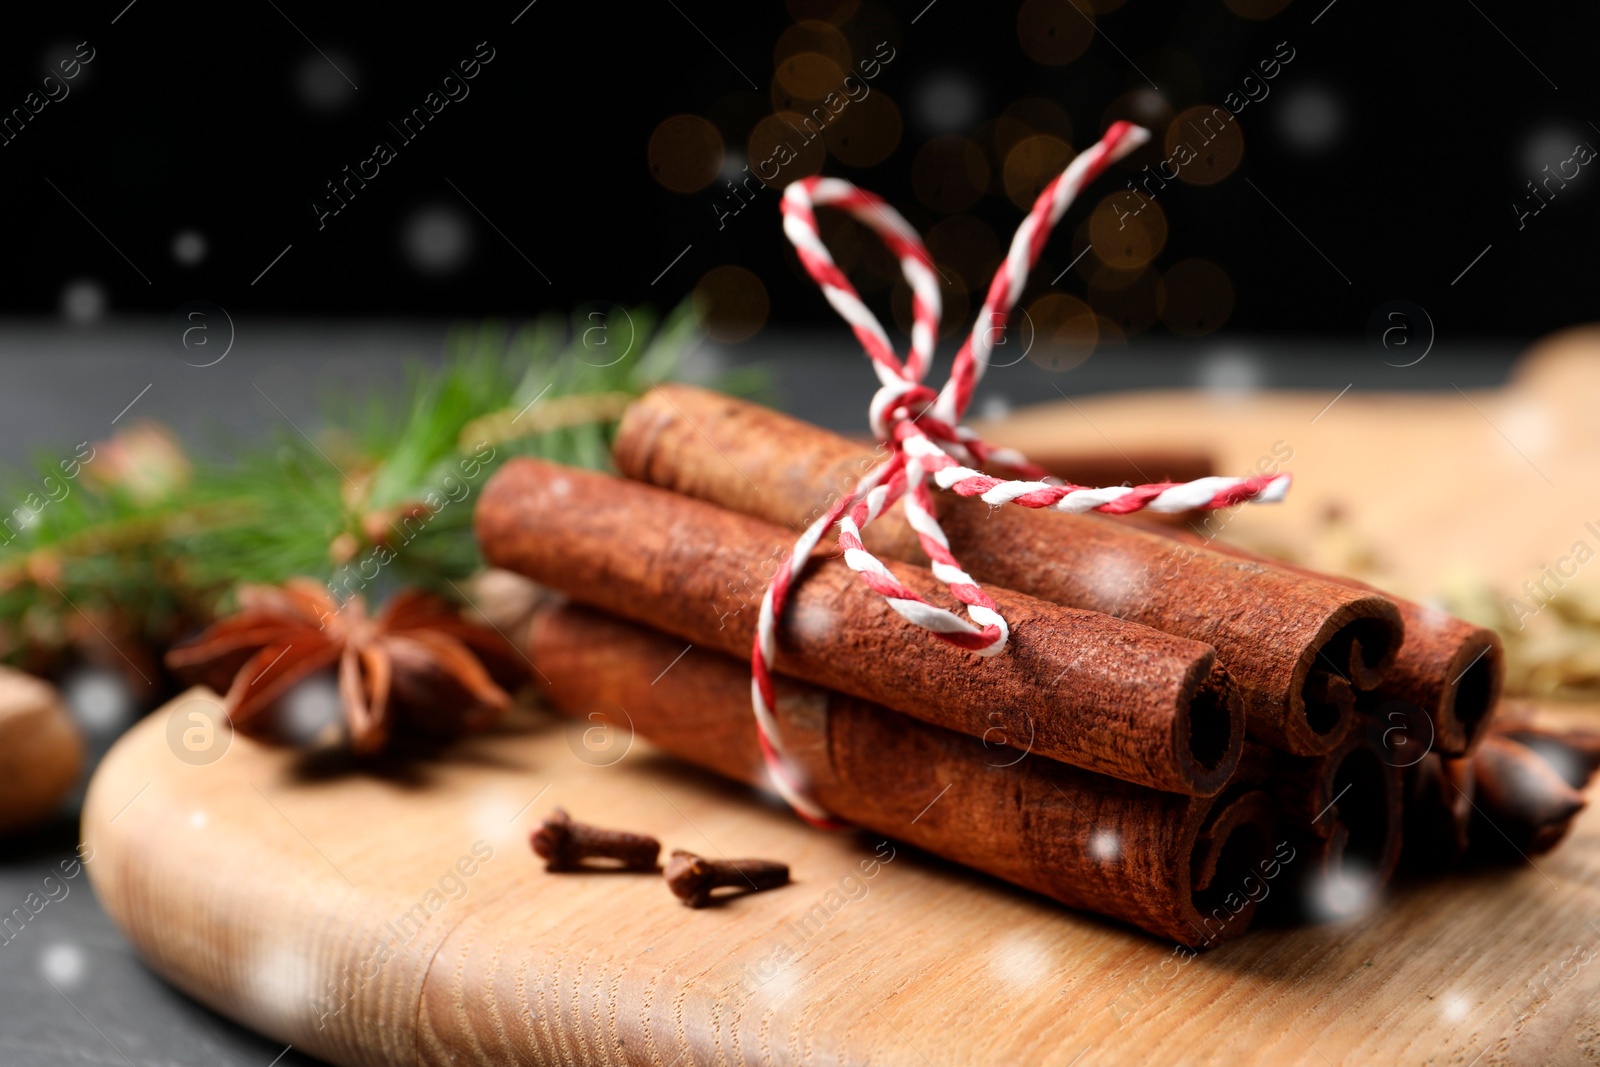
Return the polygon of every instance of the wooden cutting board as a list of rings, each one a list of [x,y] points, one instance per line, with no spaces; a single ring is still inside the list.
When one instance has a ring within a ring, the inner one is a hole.
[[[1586,811],[1566,844],[1534,866],[1392,888],[1370,914],[1338,925],[1256,932],[1199,957],[869,836],[816,833],[758,797],[661,757],[642,741],[585,737],[578,727],[527,713],[496,733],[467,740],[431,761],[364,772],[329,756],[303,756],[210,732],[220,712],[214,695],[197,689],[143,720],[115,746],[93,780],[82,819],[90,873],[104,907],[147,962],[179,988],[227,1016],[334,1064],[601,1063],[686,1067],[691,1064],[1161,1064],[1580,1063],[1600,1058],[1600,812]],[[527,832],[556,804],[585,820],[642,831],[710,856],[779,858],[793,865],[793,885],[698,912],[680,906],[658,877],[626,874],[547,875],[527,847]],[[954,792],[929,802],[960,804]]]
[[[1027,452],[1103,454],[1107,448],[1131,453],[1200,447],[1215,456],[1218,474],[1243,475],[1282,468],[1296,477],[1287,499],[1280,505],[1243,508],[1208,527],[1222,538],[1280,549],[1319,569],[1343,570],[1344,560],[1325,551],[1325,517],[1336,508],[1344,524],[1377,556],[1370,565],[1380,584],[1420,600],[1434,595],[1466,576],[1520,596],[1523,583],[1569,554],[1579,539],[1600,550],[1600,505],[1600,325],[1556,333],[1527,352],[1504,389],[1399,393],[1273,391],[1236,393],[1177,390],[1124,393],[1039,404],[980,429],[986,438]],[[1600,594],[1600,567],[1579,571],[1570,584]]]

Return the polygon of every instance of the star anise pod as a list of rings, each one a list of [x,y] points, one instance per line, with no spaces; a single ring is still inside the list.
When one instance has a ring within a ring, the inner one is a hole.
[[[376,615],[369,615],[359,595],[340,603],[323,586],[309,579],[293,579],[281,587],[251,586],[239,591],[240,610],[167,653],[166,664],[183,678],[226,692],[225,707],[235,727],[246,734],[272,736],[272,708],[298,683],[321,670],[337,667],[339,692],[353,751],[366,755],[383,749],[397,728],[437,739],[484,726],[509,708],[510,698],[485,664],[505,675],[503,638],[462,620],[454,608],[435,596],[409,589],[394,594]]]

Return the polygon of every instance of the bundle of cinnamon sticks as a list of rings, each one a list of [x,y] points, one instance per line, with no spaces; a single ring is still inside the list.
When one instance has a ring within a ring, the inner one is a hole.
[[[1269,895],[1339,911],[1382,887],[1399,859],[1406,796],[1423,794],[1417,754],[1467,761],[1488,727],[1502,677],[1501,648],[1493,633],[1361,586],[1218,549],[1169,526],[1145,528],[1097,516],[1000,508],[940,493],[940,520],[957,558],[994,599],[1012,628],[1009,648],[989,659],[955,649],[906,626],[837,559],[818,549],[778,623],[776,721],[783,746],[818,800],[834,815],[1062,901],[1198,948],[1239,936]],[[475,523],[485,559],[566,594],[569,603],[541,610],[530,629],[529,650],[557,710],[580,717],[603,702],[624,708],[638,733],[679,757],[759,787],[767,781],[750,701],[749,658],[763,591],[801,530],[856,485],[877,460],[870,448],[752,404],[687,386],[662,386],[633,404],[619,428],[613,455],[623,479],[526,459],[507,464],[483,490]],[[865,529],[865,542],[913,592],[943,603],[916,536],[897,509]]]

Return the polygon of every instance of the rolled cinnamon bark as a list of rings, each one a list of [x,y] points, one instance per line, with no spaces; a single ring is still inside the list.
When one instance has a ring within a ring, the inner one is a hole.
[[[1382,680],[1400,647],[1401,621],[1395,607],[1380,595],[1203,550],[1178,552],[1159,534],[1092,516],[991,507],[980,500],[935,494],[941,523],[956,555],[974,578],[1062,605],[1090,609],[1213,645],[1240,688],[1250,734],[1280,749],[1303,755],[1323,754],[1339,744],[1353,721],[1355,691],[1372,689]],[[613,457],[624,475],[774,522],[802,528],[855,486],[878,459],[847,439],[749,403],[689,386],[660,386],[629,407],[618,430]],[[901,509],[893,509],[865,530],[866,547],[882,556],[916,562],[927,560]]]
[[[1271,560],[1246,550],[1197,535],[1191,530],[1158,523],[1141,523],[1146,528],[1198,550],[1210,550],[1308,579],[1333,583],[1388,598],[1397,608],[1403,623],[1403,639],[1393,663],[1379,689],[1380,704],[1393,700],[1405,701],[1424,712],[1430,725],[1431,747],[1449,757],[1471,753],[1483,737],[1502,690],[1505,672],[1503,642],[1494,631],[1454,617],[1438,609],[1388,594],[1355,579],[1325,574],[1285,562]]]
[[[867,591],[841,559],[816,559],[796,584],[779,628],[774,670],[885,705],[973,736],[1005,734],[1016,745],[1091,770],[1157,789],[1207,796],[1220,790],[1238,762],[1244,723],[1236,690],[1210,646],[1090,612],[1064,608],[1000,589],[989,590],[1012,627],[1007,649],[987,659],[940,643],[897,617],[881,597]],[[661,489],[530,459],[510,461],[484,487],[475,513],[479,543],[490,564],[520,573],[587,603],[747,660],[750,656],[763,588],[792,545],[792,532]],[[903,583],[932,602],[948,597],[937,581],[906,569]]]
[[[784,744],[827,809],[850,821],[1079,908],[1125,921],[1196,949],[1220,943],[1244,932],[1275,870],[1272,805],[1260,790],[1246,789],[1209,800],[1154,791],[985,743],[860,700],[778,678],[776,716]],[[581,718],[599,707],[623,707],[635,731],[675,756],[759,788],[767,785],[749,700],[748,669],[730,657],[698,647],[676,661],[681,644],[668,636],[581,607],[567,606],[542,610],[530,628],[529,653],[551,684],[541,691],[564,714]]]
[[[1383,743],[1383,726],[1375,721],[1360,721],[1335,750],[1315,758],[1285,756],[1279,760],[1269,790],[1279,807],[1280,817],[1290,841],[1306,855],[1295,867],[1303,910],[1323,919],[1358,912],[1387,884],[1399,860],[1402,842],[1404,772]]]

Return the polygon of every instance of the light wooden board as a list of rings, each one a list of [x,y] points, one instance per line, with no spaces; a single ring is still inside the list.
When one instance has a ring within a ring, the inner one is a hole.
[[[1109,446],[1129,452],[1186,446],[1211,450],[1221,475],[1253,474],[1261,461],[1293,452],[1283,468],[1296,476],[1288,498],[1280,505],[1244,508],[1212,527],[1224,538],[1280,546],[1321,570],[1342,568],[1336,553],[1320,552],[1325,514],[1336,507],[1362,544],[1375,550],[1374,573],[1396,591],[1424,600],[1466,576],[1492,583],[1511,595],[1571,552],[1577,540],[1600,552],[1600,537],[1584,525],[1600,526],[1600,326],[1557,333],[1528,352],[1505,389],[1419,393],[1266,392],[1234,395],[1177,390],[1115,394],[1039,404],[982,429],[986,437],[1024,450],[1101,453]],[[1575,585],[1600,595],[1600,567],[1577,571]]]
[[[816,833],[748,793],[661,757],[641,741],[596,752],[569,724],[532,715],[451,749],[436,760],[374,775],[235,738],[220,760],[199,766],[178,758],[184,730],[217,713],[214,697],[196,690],[138,724],[109,754],[93,781],[82,821],[92,880],[108,912],[152,968],[222,1014],[336,1064],[619,1063],[682,1067],[692,1064],[1156,1064],[1580,1063],[1600,1056],[1600,885],[1600,812],[1587,811],[1566,845],[1533,866],[1392,889],[1366,917],[1333,926],[1261,931],[1191,960],[1170,946],[900,848],[874,868],[876,838]],[[657,877],[617,874],[548,876],[526,846],[526,833],[556,804],[587,820],[655,833],[667,847],[789,861],[795,884],[697,913],[680,906]],[[343,981],[349,1003],[319,1021],[318,998]]]

